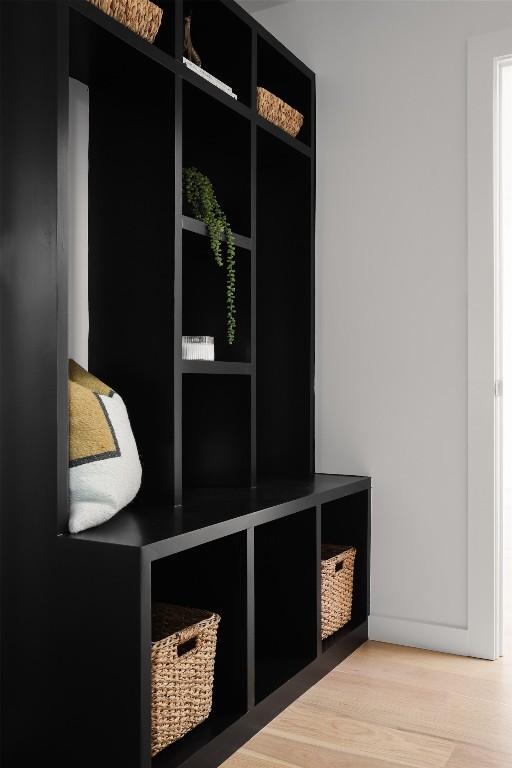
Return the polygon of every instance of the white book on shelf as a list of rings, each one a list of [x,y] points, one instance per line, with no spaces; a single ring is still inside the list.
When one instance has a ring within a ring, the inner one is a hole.
[[[233,98],[237,100],[237,95],[233,92],[231,87],[227,85],[200,67],[196,65],[187,58],[183,56],[183,63],[192,71]]]

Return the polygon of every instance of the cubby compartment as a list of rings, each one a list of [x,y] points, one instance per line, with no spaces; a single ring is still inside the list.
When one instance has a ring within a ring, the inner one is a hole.
[[[254,541],[255,595],[255,690],[256,702],[260,701],[296,674],[314,659],[317,651],[316,536],[316,509],[308,509],[255,527]]]
[[[184,0],[184,16],[191,16],[191,34],[193,45],[201,59],[204,71],[229,86],[241,102],[250,105],[251,93],[251,61],[252,39],[250,27],[226,4],[219,0]]]
[[[184,80],[183,85],[183,167],[195,167],[209,178],[213,186],[218,202],[225,213],[233,231],[241,235],[250,236],[251,222],[251,132],[250,121],[236,112]],[[193,216],[193,212],[183,196],[183,210],[186,215]]]
[[[183,375],[183,482],[185,488],[212,487],[237,487],[250,485],[251,453],[251,379],[249,375],[202,374],[188,373]]]
[[[151,579],[153,603],[168,603],[174,605],[210,611],[221,616],[217,637],[212,711],[206,720],[153,758],[153,766],[169,768],[179,765],[247,711],[247,566],[246,533],[242,532],[213,541],[153,562]]]
[[[324,504],[321,508],[321,528],[322,544],[339,545],[349,545],[356,548],[352,605],[352,620],[339,631],[322,641],[324,650],[330,648],[343,633],[348,633],[356,626],[367,620],[369,611],[369,492],[365,490]]]
[[[259,477],[286,475],[302,476],[312,472],[313,376],[313,285],[311,239],[311,168],[309,159],[267,132],[259,129],[257,149],[258,162],[257,175],[257,326],[257,448]]]
[[[78,12],[70,11],[70,52],[69,75],[88,87],[89,168],[83,174],[84,199],[88,201],[88,243],[81,244],[86,260],[88,250],[88,368],[121,395],[126,404],[143,466],[143,482],[139,500],[170,501],[173,497],[172,477],[173,407],[173,333],[174,153],[174,78],[170,73],[124,41],[111,35]]]
[[[214,260],[208,237],[185,231],[183,231],[183,258],[182,277],[183,281],[182,304],[182,331],[185,336],[214,336],[215,352],[215,360],[224,361],[251,362],[251,251],[236,247],[236,286],[235,297],[236,321],[235,340],[231,346],[227,339],[226,278],[226,266],[219,267]]]
[[[298,140],[309,146],[311,142],[312,128],[311,111],[312,107],[311,90],[311,79],[286,56],[261,37],[258,37],[257,68],[257,86],[262,87],[274,94],[304,115],[304,123],[297,136]]]
[[[84,14],[97,21],[100,26],[106,25],[107,29],[112,31],[120,37],[126,39],[134,47],[138,48],[147,53],[150,46],[172,55],[174,50],[175,4],[170,0],[150,0],[153,4],[160,7],[163,11],[161,23],[153,43],[151,43],[112,16],[92,4],[82,6]]]

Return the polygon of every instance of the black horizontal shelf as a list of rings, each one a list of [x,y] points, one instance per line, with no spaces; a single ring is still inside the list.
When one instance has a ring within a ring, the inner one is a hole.
[[[307,157],[311,157],[311,148],[298,139],[291,136],[281,129],[258,114],[255,117],[257,126],[263,129],[292,148],[298,151]]]
[[[79,542],[91,542],[131,547],[142,549],[150,559],[157,559],[285,516],[356,492],[370,489],[370,479],[366,477],[322,474],[316,474],[308,478],[285,481],[262,483],[253,488],[211,489],[185,490],[183,506],[179,507],[157,505],[140,507],[132,506],[122,511],[111,520],[96,528],[66,538]]]
[[[205,374],[238,375],[251,375],[253,368],[252,363],[237,362],[215,361],[191,360],[182,360],[182,372],[186,374]]]
[[[183,215],[182,218],[182,226],[184,230],[203,236],[208,237],[208,231],[206,225],[200,221],[189,216]],[[251,250],[252,244],[251,239],[245,236],[234,233],[235,245],[240,248],[247,250]],[[222,240],[224,241],[226,237],[222,236]]]

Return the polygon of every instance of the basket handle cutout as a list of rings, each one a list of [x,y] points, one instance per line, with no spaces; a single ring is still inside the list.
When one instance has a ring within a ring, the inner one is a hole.
[[[335,564],[335,572],[338,572],[342,570],[343,569],[344,561],[340,561]]]
[[[179,644],[177,648],[177,657],[181,657],[189,653],[196,648],[197,642],[197,637],[193,637]]]

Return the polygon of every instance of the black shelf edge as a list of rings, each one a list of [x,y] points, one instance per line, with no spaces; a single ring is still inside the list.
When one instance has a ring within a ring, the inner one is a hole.
[[[208,237],[208,231],[206,225],[200,221],[189,216],[183,215],[182,218],[182,226],[184,230],[190,232],[203,236]],[[252,247],[252,239],[245,236],[234,233],[235,242],[235,246],[250,251]],[[225,239],[224,234],[222,238],[223,242]]]
[[[235,533],[338,499],[363,491],[371,491],[371,482],[369,477],[316,474],[312,477],[260,483],[255,488],[232,488],[190,489],[185,491],[183,505],[174,508],[171,504],[137,505],[130,506],[102,525],[74,535],[66,534],[58,538],[59,542],[71,540],[78,545],[84,546],[91,543],[113,546],[121,546],[142,550],[149,560],[156,560]]]
[[[140,53],[166,69],[176,74],[177,71],[176,60],[170,53],[167,53],[157,46],[148,42],[113,18],[109,16],[86,0],[66,0],[68,7],[74,11],[78,12],[96,25],[119,39]]]
[[[295,150],[310,158],[312,157],[312,153],[311,148],[298,139],[291,136],[281,129],[265,119],[258,114],[257,113],[255,118],[257,127],[266,131]]]
[[[189,360],[182,360],[182,372],[185,374],[194,374],[251,375],[253,371],[253,367],[251,363],[241,362],[217,361]]]
[[[230,725],[188,758],[178,762],[170,751],[167,755],[165,749],[153,761],[154,768],[174,768],[178,765],[182,768],[210,768],[215,765],[220,765],[281,712],[368,640],[368,621],[365,620],[337,638],[337,642],[326,652],[316,658],[286,682],[262,700],[239,719]]]
[[[213,85],[203,78],[191,70],[181,61],[177,60],[173,60],[175,63],[175,71],[183,80],[198,88],[244,118],[250,120],[253,114],[251,109],[240,100],[232,98],[219,88]]]

